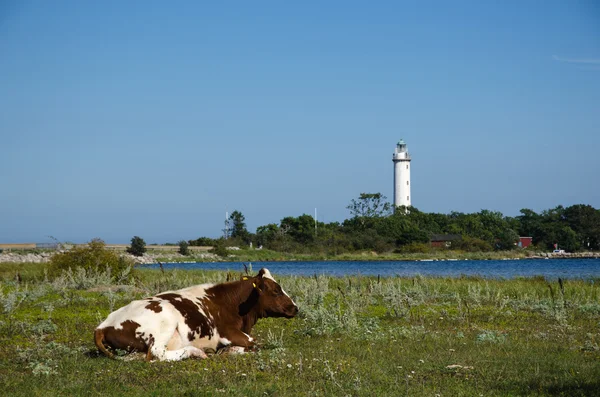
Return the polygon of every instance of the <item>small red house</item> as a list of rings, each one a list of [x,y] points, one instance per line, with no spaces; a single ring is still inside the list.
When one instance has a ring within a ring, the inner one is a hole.
[[[518,247],[522,248],[526,248],[530,246],[532,243],[532,237],[519,237]]]

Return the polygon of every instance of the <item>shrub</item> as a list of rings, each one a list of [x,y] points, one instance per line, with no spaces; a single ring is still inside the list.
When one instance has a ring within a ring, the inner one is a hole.
[[[228,251],[225,245],[225,243],[223,239],[217,239],[219,240],[215,240],[213,247],[209,252],[213,253],[221,257],[227,257],[228,255]]]
[[[480,342],[499,343],[504,343],[506,340],[506,335],[497,331],[483,330],[483,332],[477,335],[476,341],[482,343]]]
[[[141,237],[135,236],[131,239],[131,246],[127,248],[127,252],[133,255],[138,256],[143,256],[143,255],[146,251],[146,243]]]
[[[192,246],[212,246],[215,244],[215,240],[211,238],[207,237],[201,237],[195,240],[190,240],[189,243]]]
[[[463,236],[461,240],[453,241],[452,244],[452,249],[457,250],[462,250],[470,252],[489,252],[493,250],[492,245],[485,241],[480,239],[467,236]]]
[[[189,249],[189,245],[187,241],[183,240],[182,240],[178,242],[179,248],[179,252],[181,255],[188,256],[190,253]]]
[[[97,239],[93,239],[86,246],[74,247],[68,251],[58,253],[51,257],[50,262],[50,269],[51,273],[56,274],[68,269],[75,270],[80,268],[89,271],[101,271],[110,270],[110,274],[117,276],[122,274],[134,264],[129,260],[112,251],[106,249],[104,241]]]
[[[63,272],[52,281],[52,287],[57,290],[74,289],[87,289],[95,286],[106,285],[113,283],[121,285],[130,283],[132,280],[132,267],[128,266],[120,274],[113,274],[110,268],[96,270],[92,269],[85,269],[80,267],[73,270],[70,268]],[[68,300],[72,301],[72,297]]]
[[[431,247],[427,244],[423,243],[413,242],[402,246],[398,251],[401,253],[427,253],[431,251]]]

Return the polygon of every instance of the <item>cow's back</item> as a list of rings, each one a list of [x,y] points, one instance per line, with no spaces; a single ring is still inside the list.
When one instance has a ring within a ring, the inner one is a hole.
[[[160,343],[164,343],[168,350],[176,350],[186,346],[217,349],[219,342],[219,335],[216,329],[212,316],[201,302],[206,296],[205,290],[212,285],[205,284],[174,291],[167,291],[152,297],[134,301],[110,314],[96,329],[102,331],[104,343],[113,349],[146,352],[153,343],[158,339]]]

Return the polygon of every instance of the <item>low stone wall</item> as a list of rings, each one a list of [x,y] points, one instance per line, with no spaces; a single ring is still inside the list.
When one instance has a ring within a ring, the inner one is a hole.
[[[573,253],[539,253],[529,258],[555,258],[553,259],[560,258],[568,259],[581,258],[600,258],[600,252],[577,252]]]
[[[123,252],[122,255],[133,260],[137,264],[147,264],[156,263],[160,257],[161,262],[180,262],[184,260],[191,262],[198,261],[223,261],[224,259],[214,254],[206,252],[199,253],[195,252],[190,256],[184,256],[178,253],[145,253],[143,256],[139,257]],[[34,254],[32,253],[5,253],[0,253],[0,263],[5,263],[9,262],[18,263],[45,263],[49,261],[54,252],[46,252]],[[582,258],[600,258],[600,252],[580,252],[576,253],[565,253],[561,254],[549,253],[536,253],[535,255],[527,257],[527,259],[536,259],[551,258],[555,259]],[[233,260],[231,254],[229,260]]]
[[[15,253],[2,253],[0,256],[0,263],[10,262],[17,263],[43,263],[48,262],[53,253],[45,253],[35,254],[29,253],[25,254]]]
[[[162,253],[158,254],[152,253],[146,253],[140,257],[132,255],[127,253],[123,253],[122,256],[132,259],[137,264],[147,264],[156,263],[159,258],[165,262],[179,262],[184,259],[186,259],[193,262],[197,260],[204,261],[208,260],[215,261],[221,260],[223,259],[214,254],[205,252],[203,253],[196,253],[192,256],[184,256],[178,253]],[[9,262],[16,263],[44,263],[48,262],[54,253],[52,252],[37,253],[39,254],[27,253],[4,253],[0,254],[0,263],[5,263]]]

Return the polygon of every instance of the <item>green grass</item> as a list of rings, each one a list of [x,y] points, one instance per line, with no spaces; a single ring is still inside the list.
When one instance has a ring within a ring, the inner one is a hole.
[[[179,395],[298,396],[308,395],[397,396],[463,396],[552,395],[575,396],[600,395],[600,293],[597,283],[568,280],[562,287],[556,282],[549,284],[542,278],[503,280],[489,280],[476,277],[454,278],[383,278],[378,281],[376,277],[278,277],[281,284],[295,299],[302,311],[294,320],[274,319],[260,320],[253,332],[262,346],[257,352],[239,356],[213,356],[206,360],[192,360],[170,363],[110,360],[97,354],[92,340],[93,330],[110,312],[134,299],[164,290],[205,282],[225,281],[226,272],[138,270],[130,285],[108,288],[102,275],[90,273],[45,279],[42,265],[2,264],[0,270],[0,387],[3,395],[18,396],[110,395],[151,396]],[[21,276],[19,284],[14,280],[17,270]]]
[[[21,277],[22,281],[35,280],[44,277],[44,271],[48,271],[49,267],[49,263],[16,263],[4,262],[0,264],[0,276],[3,280],[14,279]]]

